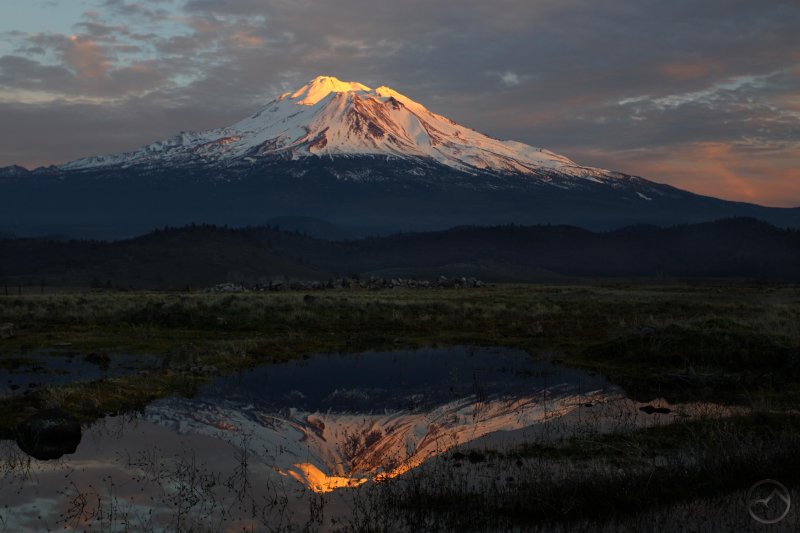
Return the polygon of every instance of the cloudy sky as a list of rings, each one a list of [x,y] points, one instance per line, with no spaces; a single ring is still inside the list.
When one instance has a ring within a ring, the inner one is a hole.
[[[624,171],[705,194],[778,206],[800,206],[800,1],[789,0],[411,0],[0,0],[0,166],[15,163],[30,167],[134,148],[180,131],[225,126],[252,113],[275,96],[323,73],[373,86],[388,85],[451,119],[493,136],[545,147],[587,164]]]

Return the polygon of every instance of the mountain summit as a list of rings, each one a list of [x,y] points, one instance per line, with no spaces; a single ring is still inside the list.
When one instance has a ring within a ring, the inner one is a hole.
[[[324,157],[370,155],[428,159],[458,170],[532,174],[544,169],[575,176],[595,175],[597,170],[581,167],[569,159],[546,150],[511,141],[501,141],[467,128],[429,110],[421,104],[386,86],[372,89],[358,82],[344,82],[334,77],[320,76],[294,91],[284,93],[253,115],[228,127],[201,132],[186,132],[128,153],[80,159],[61,166],[65,171],[123,165],[182,164],[226,164],[240,159],[254,163],[259,159],[294,159],[310,156]]]

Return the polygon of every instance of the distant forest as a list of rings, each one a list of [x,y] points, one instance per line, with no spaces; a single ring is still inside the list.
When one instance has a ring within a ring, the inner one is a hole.
[[[552,282],[602,278],[657,279],[714,278],[800,282],[800,232],[748,218],[732,218],[714,222],[667,227],[635,226],[607,232],[594,232],[571,226],[463,226],[444,231],[402,234],[354,240],[326,240],[272,226],[237,228],[201,225],[161,229],[133,239],[110,242],[0,236],[0,284],[8,286],[90,286],[120,289],[179,289],[209,287],[219,283],[263,284],[279,280],[321,280],[347,276],[430,279],[466,276],[493,282]]]

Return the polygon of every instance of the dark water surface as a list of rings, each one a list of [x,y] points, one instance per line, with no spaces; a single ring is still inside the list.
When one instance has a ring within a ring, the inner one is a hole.
[[[30,389],[50,384],[59,385],[82,381],[90,381],[131,374],[147,369],[158,367],[154,358],[127,354],[97,355],[99,354],[84,355],[40,354],[17,356],[6,356],[0,362],[0,397],[21,394]]]
[[[354,355],[318,355],[306,360],[298,360],[262,367],[233,376],[220,378],[202,388],[196,398],[208,401],[247,403],[261,409],[295,408],[306,411],[370,413],[408,409],[423,409],[472,395],[483,397],[513,397],[529,395],[535,391],[553,387],[568,388],[577,392],[608,386],[606,381],[577,370],[569,369],[544,361],[538,361],[522,350],[487,347],[453,347],[449,348],[430,348],[411,351],[367,352]]]

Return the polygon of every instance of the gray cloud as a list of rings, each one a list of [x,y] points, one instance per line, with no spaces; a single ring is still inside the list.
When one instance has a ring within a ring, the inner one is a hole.
[[[124,0],[105,0],[102,6],[112,13],[126,17],[141,17],[153,22],[161,21],[169,18],[169,12],[163,6],[173,3],[173,0],[151,0],[128,2]]]

